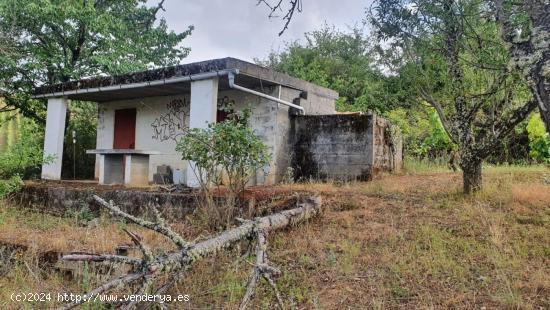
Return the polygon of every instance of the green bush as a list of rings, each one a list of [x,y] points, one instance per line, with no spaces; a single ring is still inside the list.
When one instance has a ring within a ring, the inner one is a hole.
[[[42,137],[44,136],[41,127],[30,120],[24,119],[19,126],[18,131],[17,143],[11,144],[6,151],[0,154],[0,197],[3,197],[12,192],[18,190],[21,184],[21,179],[27,179],[39,177],[42,163],[53,160],[52,156],[43,157]]]
[[[182,159],[195,162],[196,168],[195,172],[202,185],[209,186],[223,182],[224,176],[227,181],[226,185],[234,192],[240,192],[256,171],[264,167],[269,161],[270,156],[265,145],[261,140],[247,125],[247,116],[240,118],[234,117],[224,122],[211,124],[206,129],[196,128],[190,130],[178,143],[176,150],[182,154]]]
[[[182,159],[195,162],[194,172],[198,179],[204,196],[204,206],[206,210],[210,210],[209,219],[214,222],[216,227],[228,225],[234,217],[235,204],[238,198],[253,175],[260,169],[264,168],[269,162],[270,156],[265,145],[257,135],[247,126],[248,112],[238,115],[234,115],[224,122],[211,124],[206,129],[198,128],[192,129],[178,142],[176,150],[182,155]],[[216,206],[217,203],[213,197],[212,188],[220,184],[227,185],[228,194],[222,206]]]
[[[409,109],[401,108],[395,109],[384,114],[384,116],[393,124],[398,126],[401,130],[404,142],[404,151],[407,155],[417,157],[421,159],[428,158],[433,159],[441,157],[445,157],[448,153],[456,148],[444,129],[436,112],[433,108],[427,107],[417,107]]]
[[[40,175],[41,166],[44,160],[42,143],[43,139],[43,132],[41,128],[32,121],[26,119],[21,122],[18,133],[17,143],[11,144],[5,152],[0,155],[0,179],[7,179],[15,175],[19,175],[22,179],[27,179],[36,177]],[[46,159],[51,161],[51,156]]]
[[[4,180],[0,180],[0,198],[4,198],[5,197],[11,193],[18,191],[21,187],[23,183],[21,178],[17,175],[16,175]]]
[[[535,160],[539,162],[550,163],[550,138],[542,121],[539,113],[534,113],[530,118],[527,125],[528,136],[529,138],[530,156]]]

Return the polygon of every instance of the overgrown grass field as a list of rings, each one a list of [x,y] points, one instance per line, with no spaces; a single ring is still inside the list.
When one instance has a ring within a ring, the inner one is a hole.
[[[487,167],[484,171],[485,190],[470,197],[462,196],[461,174],[425,169],[418,165],[400,175],[386,175],[367,183],[344,183],[289,184],[280,186],[285,189],[314,192],[323,196],[325,207],[323,215],[303,225],[284,231],[275,232],[270,235],[268,252],[272,264],[284,272],[276,281],[288,307],[311,309],[411,309],[415,308],[506,309],[550,309],[550,170],[541,166],[517,167]],[[128,226],[166,251],[168,245],[162,238],[104,215],[92,226],[80,227],[78,215],[60,218],[22,210],[5,202],[0,210],[0,242],[26,244],[29,249],[0,257],[0,309],[10,309],[46,307],[38,303],[13,304],[8,298],[14,291],[49,292],[82,292],[101,281],[92,272],[71,281],[54,272],[39,269],[36,252],[47,250],[66,251],[72,250],[111,251],[114,245],[127,241],[121,229]],[[243,296],[253,257],[240,257],[246,247],[245,243],[231,250],[201,261],[187,274],[173,293],[190,294],[190,302],[179,304],[177,308],[236,308]],[[204,223],[190,216],[185,222],[174,224],[175,228],[190,240],[210,235]],[[275,308],[275,296],[266,283],[262,283],[251,304],[256,308]],[[87,305],[95,309],[98,305]]]

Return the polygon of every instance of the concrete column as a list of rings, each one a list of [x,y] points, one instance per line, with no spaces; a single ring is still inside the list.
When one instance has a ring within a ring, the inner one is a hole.
[[[44,157],[51,155],[55,158],[42,165],[42,171],[41,175],[42,179],[59,180],[61,179],[62,158],[66,115],[69,100],[65,98],[53,98],[48,99],[44,146]]]
[[[216,123],[217,107],[218,85],[218,78],[214,78],[212,79],[200,80],[191,82],[190,111],[190,128],[207,128],[209,123]],[[186,174],[187,178],[186,179],[187,185],[191,187],[197,187],[200,185],[197,177],[194,172],[194,162],[188,162]]]
[[[126,185],[130,185],[132,182],[132,155],[130,154],[126,155],[123,155],[123,161],[125,165],[124,168],[124,184]]]
[[[99,180],[99,184],[105,184],[105,176],[106,172],[105,165],[105,155],[101,154],[99,154],[99,164],[98,162],[99,168],[98,178]]]

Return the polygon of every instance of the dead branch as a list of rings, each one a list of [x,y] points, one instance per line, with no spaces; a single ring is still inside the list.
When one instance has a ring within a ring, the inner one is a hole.
[[[280,36],[287,30],[295,12],[302,12],[302,4],[301,0],[288,0],[289,8],[286,13],[282,18],[285,23],[282,30],[277,34]],[[275,13],[278,11],[283,11],[282,7],[283,5],[283,0],[278,0],[275,4],[271,5],[269,1],[265,0],[258,0],[257,5],[263,4],[268,8],[270,12],[268,16],[269,18],[280,17]]]
[[[147,245],[142,242],[142,238],[138,235],[127,230],[128,229],[123,229],[124,232],[128,234],[130,238],[134,243],[140,250],[142,253],[145,261],[152,261],[154,258],[152,253],[150,249]]]
[[[256,289],[259,278],[262,277],[270,284],[274,291],[280,307],[284,310],[284,304],[275,283],[271,277],[272,274],[277,275],[281,273],[279,269],[271,266],[268,263],[266,249],[267,251],[267,232],[260,229],[257,233],[257,240],[258,242],[256,256],[256,262],[247,285],[247,289],[245,295],[242,300],[239,309],[244,310],[254,293]]]
[[[135,294],[145,293],[151,286],[154,280],[162,275],[168,274],[172,275],[166,284],[160,286],[156,293],[165,292],[177,282],[185,271],[195,262],[202,258],[213,254],[239,241],[255,236],[258,240],[256,261],[246,294],[241,305],[241,309],[245,308],[256,287],[257,281],[261,275],[275,291],[279,305],[283,305],[279,292],[271,276],[280,273],[278,269],[268,265],[266,252],[268,231],[290,227],[315,216],[321,212],[321,201],[319,197],[309,198],[296,208],[246,221],[239,226],[225,231],[214,237],[195,244],[190,244],[184,241],[182,237],[167,227],[159,212],[155,212],[157,224],[128,214],[112,203],[108,203],[100,197],[93,195],[94,200],[118,216],[125,218],[140,226],[157,232],[167,237],[178,245],[182,244],[179,250],[164,255],[154,256],[152,252],[136,234],[126,231],[132,240],[141,250],[143,254],[143,259],[136,259],[132,258],[124,259],[121,256],[83,253],[75,253],[63,256],[63,260],[78,261],[107,261],[128,263],[136,266],[135,272],[112,280],[84,295],[90,298],[117,288],[122,288],[141,280],[141,285]],[[71,309],[86,301],[84,300],[66,305],[60,309]],[[126,308],[135,307],[135,304],[127,304]]]
[[[63,258],[66,261],[77,261],[100,262],[105,262],[105,261],[117,263],[123,263],[133,265],[138,265],[142,263],[142,259],[133,258],[125,256],[105,254],[98,254],[88,253],[74,252],[67,255],[64,255]]]
[[[159,222],[158,218],[156,223],[145,220],[141,218],[136,217],[127,213],[123,211],[118,207],[111,203],[109,203],[97,195],[93,195],[93,199],[97,202],[102,206],[110,210],[114,215],[127,219],[132,222],[138,225],[143,227],[157,232],[165,236],[169,239],[179,247],[182,248],[186,248],[190,245],[178,234],[173,231],[167,226],[165,225],[164,221]]]

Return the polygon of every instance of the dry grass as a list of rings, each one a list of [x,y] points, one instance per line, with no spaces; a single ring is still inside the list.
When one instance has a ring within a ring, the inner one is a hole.
[[[269,235],[269,253],[272,263],[284,272],[276,281],[288,305],[310,309],[403,309],[424,308],[549,309],[550,304],[550,196],[549,171],[542,167],[516,168],[489,167],[484,174],[485,190],[471,197],[464,197],[460,192],[461,176],[453,173],[429,173],[386,176],[368,183],[349,183],[297,184],[281,186],[276,191],[305,190],[323,194],[327,208],[323,216],[289,231]],[[110,250],[114,244],[127,241],[120,229],[122,224],[103,217],[96,228],[75,227],[75,220],[28,214],[21,215],[19,210],[5,207],[0,211],[0,240],[35,243],[40,248]],[[243,294],[252,258],[237,259],[246,247],[244,243],[226,253],[201,261],[186,276],[175,292],[189,294],[192,300],[179,307],[235,308]],[[0,279],[0,308],[20,308],[4,301],[8,293],[21,289],[42,291],[81,290],[85,288],[84,283],[70,283],[54,274],[32,276],[23,262],[18,262],[13,269]],[[274,295],[263,282],[253,302],[254,307],[269,308],[275,305]],[[205,234],[192,217],[187,222],[176,226],[190,239]],[[165,240],[134,228],[152,242],[165,244]]]

